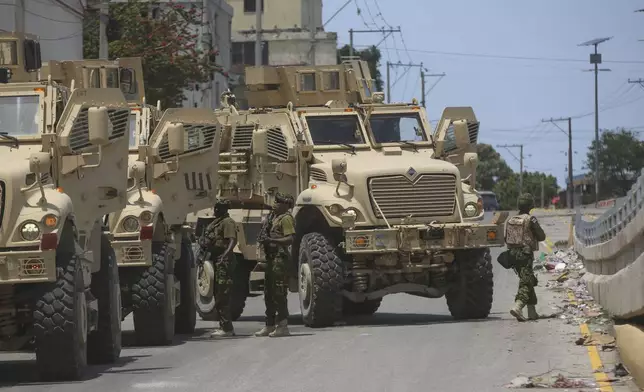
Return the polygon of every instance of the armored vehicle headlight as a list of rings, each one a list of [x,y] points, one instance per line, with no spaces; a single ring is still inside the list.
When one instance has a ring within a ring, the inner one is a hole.
[[[123,220],[122,225],[123,229],[127,232],[134,232],[138,230],[139,230],[139,220],[134,216],[128,216]]]
[[[468,218],[476,216],[478,213],[478,208],[476,204],[472,203],[467,203],[465,206],[464,210],[465,214]]]
[[[142,224],[148,224],[152,222],[153,218],[153,214],[149,211],[143,211],[140,215],[140,217],[139,217]]]
[[[340,214],[344,209],[341,205],[337,204],[331,204],[333,205],[329,206],[329,211],[332,213],[330,214],[336,215]]]
[[[33,241],[37,240],[40,236],[40,229],[37,223],[33,222],[26,222],[22,224],[20,230],[20,234],[23,240],[28,241]]]

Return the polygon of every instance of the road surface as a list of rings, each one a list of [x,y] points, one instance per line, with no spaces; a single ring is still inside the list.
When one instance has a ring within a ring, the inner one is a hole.
[[[178,336],[173,346],[144,348],[125,346],[118,363],[112,366],[92,367],[88,378],[81,382],[46,384],[37,382],[32,353],[0,354],[0,385],[6,391],[114,392],[119,391],[215,391],[238,392],[247,391],[280,392],[303,391],[309,392],[348,391],[355,392],[482,391],[505,391],[508,383],[518,375],[538,375],[552,370],[592,380],[592,372],[586,348],[573,343],[580,335],[579,328],[557,319],[518,323],[508,314],[516,288],[517,279],[513,272],[504,270],[494,261],[495,299],[492,314],[485,320],[455,322],[450,316],[443,298],[432,300],[401,294],[386,297],[378,313],[371,317],[348,320],[347,325],[321,329],[310,329],[301,325],[296,294],[290,294],[291,329],[294,336],[281,338],[257,338],[250,335],[262,326],[263,300],[261,296],[249,299],[244,315],[235,325],[238,336],[224,340],[212,340],[207,336],[215,323],[199,321],[196,337]],[[550,303],[559,303],[554,293],[541,287],[539,311],[551,314]],[[132,344],[131,319],[124,321],[124,344]],[[497,250],[492,254],[496,261]]]

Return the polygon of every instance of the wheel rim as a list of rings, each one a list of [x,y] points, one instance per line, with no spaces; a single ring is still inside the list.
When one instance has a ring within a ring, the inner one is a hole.
[[[310,267],[308,263],[303,263],[300,265],[299,282],[299,294],[302,314],[307,314],[309,310],[311,305],[313,285],[312,284],[312,276]]]
[[[209,297],[213,295],[213,288],[214,270],[210,262],[206,261],[203,265],[199,267],[197,275],[197,283],[198,291],[199,295],[205,297]]]

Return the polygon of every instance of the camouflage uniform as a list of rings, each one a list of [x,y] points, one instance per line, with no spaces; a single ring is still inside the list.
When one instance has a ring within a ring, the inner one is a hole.
[[[509,256],[513,261],[513,268],[520,279],[517,293],[515,297],[515,306],[509,312],[520,321],[525,321],[522,312],[523,307],[528,306],[528,319],[535,319],[539,317],[536,311],[537,298],[534,287],[539,283],[533,269],[534,251],[538,250],[538,243],[545,240],[546,236],[536,217],[530,215],[529,211],[533,208],[534,203],[531,195],[526,193],[521,195],[518,202],[519,214],[510,219],[506,224],[506,233],[505,237],[509,252]]]
[[[288,312],[287,302],[288,288],[288,266],[291,258],[289,246],[273,243],[265,245],[267,266],[265,274],[264,295],[266,310],[266,327],[255,334],[259,336],[279,336],[288,334],[287,324]],[[272,220],[268,237],[272,239],[284,238],[295,234],[295,224],[294,219],[290,212],[272,214]],[[276,202],[293,206],[293,198],[289,195],[278,193],[275,198]],[[276,329],[276,321],[279,322]]]
[[[222,213],[212,222],[208,225],[201,239],[200,245],[204,249],[210,250],[212,260],[215,268],[215,278],[216,282],[215,293],[215,310],[218,317],[220,329],[225,332],[233,332],[233,327],[231,319],[230,299],[233,283],[233,270],[235,266],[235,257],[232,250],[225,259],[219,260],[220,256],[226,251],[228,242],[226,240],[237,240],[236,226],[235,222],[227,213],[229,203],[226,201],[219,201],[215,206],[215,210],[221,209]]]

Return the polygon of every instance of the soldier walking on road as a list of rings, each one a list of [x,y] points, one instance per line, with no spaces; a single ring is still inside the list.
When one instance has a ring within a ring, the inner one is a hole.
[[[515,305],[509,312],[519,321],[525,321],[522,310],[527,304],[528,312],[528,319],[535,320],[539,318],[536,308],[537,299],[534,287],[539,283],[533,269],[534,251],[538,250],[538,243],[545,240],[546,236],[536,217],[532,216],[530,212],[534,206],[534,200],[531,194],[525,193],[520,195],[518,203],[519,214],[511,218],[506,224],[505,240],[508,248],[509,256],[512,260],[513,267],[519,278],[518,291],[515,298]]]
[[[233,283],[232,277],[235,264],[235,258],[233,250],[237,242],[236,224],[233,219],[229,216],[228,211],[230,202],[227,200],[220,200],[215,204],[214,211],[215,220],[208,225],[200,242],[200,246],[204,249],[210,251],[215,268],[215,277],[216,283],[215,294],[215,310],[218,317],[220,328],[216,329],[211,335],[211,337],[227,337],[235,335],[233,325],[231,319],[230,300]]]
[[[265,251],[267,264],[266,269],[264,295],[266,310],[266,326],[254,334],[257,336],[264,336],[277,337],[290,335],[287,322],[288,314],[287,302],[288,286],[288,266],[290,262],[290,254],[289,247],[292,243],[295,232],[295,221],[288,209],[293,208],[294,201],[292,196],[285,194],[277,193],[272,213],[266,218],[271,220],[268,224],[266,235],[261,239]]]

